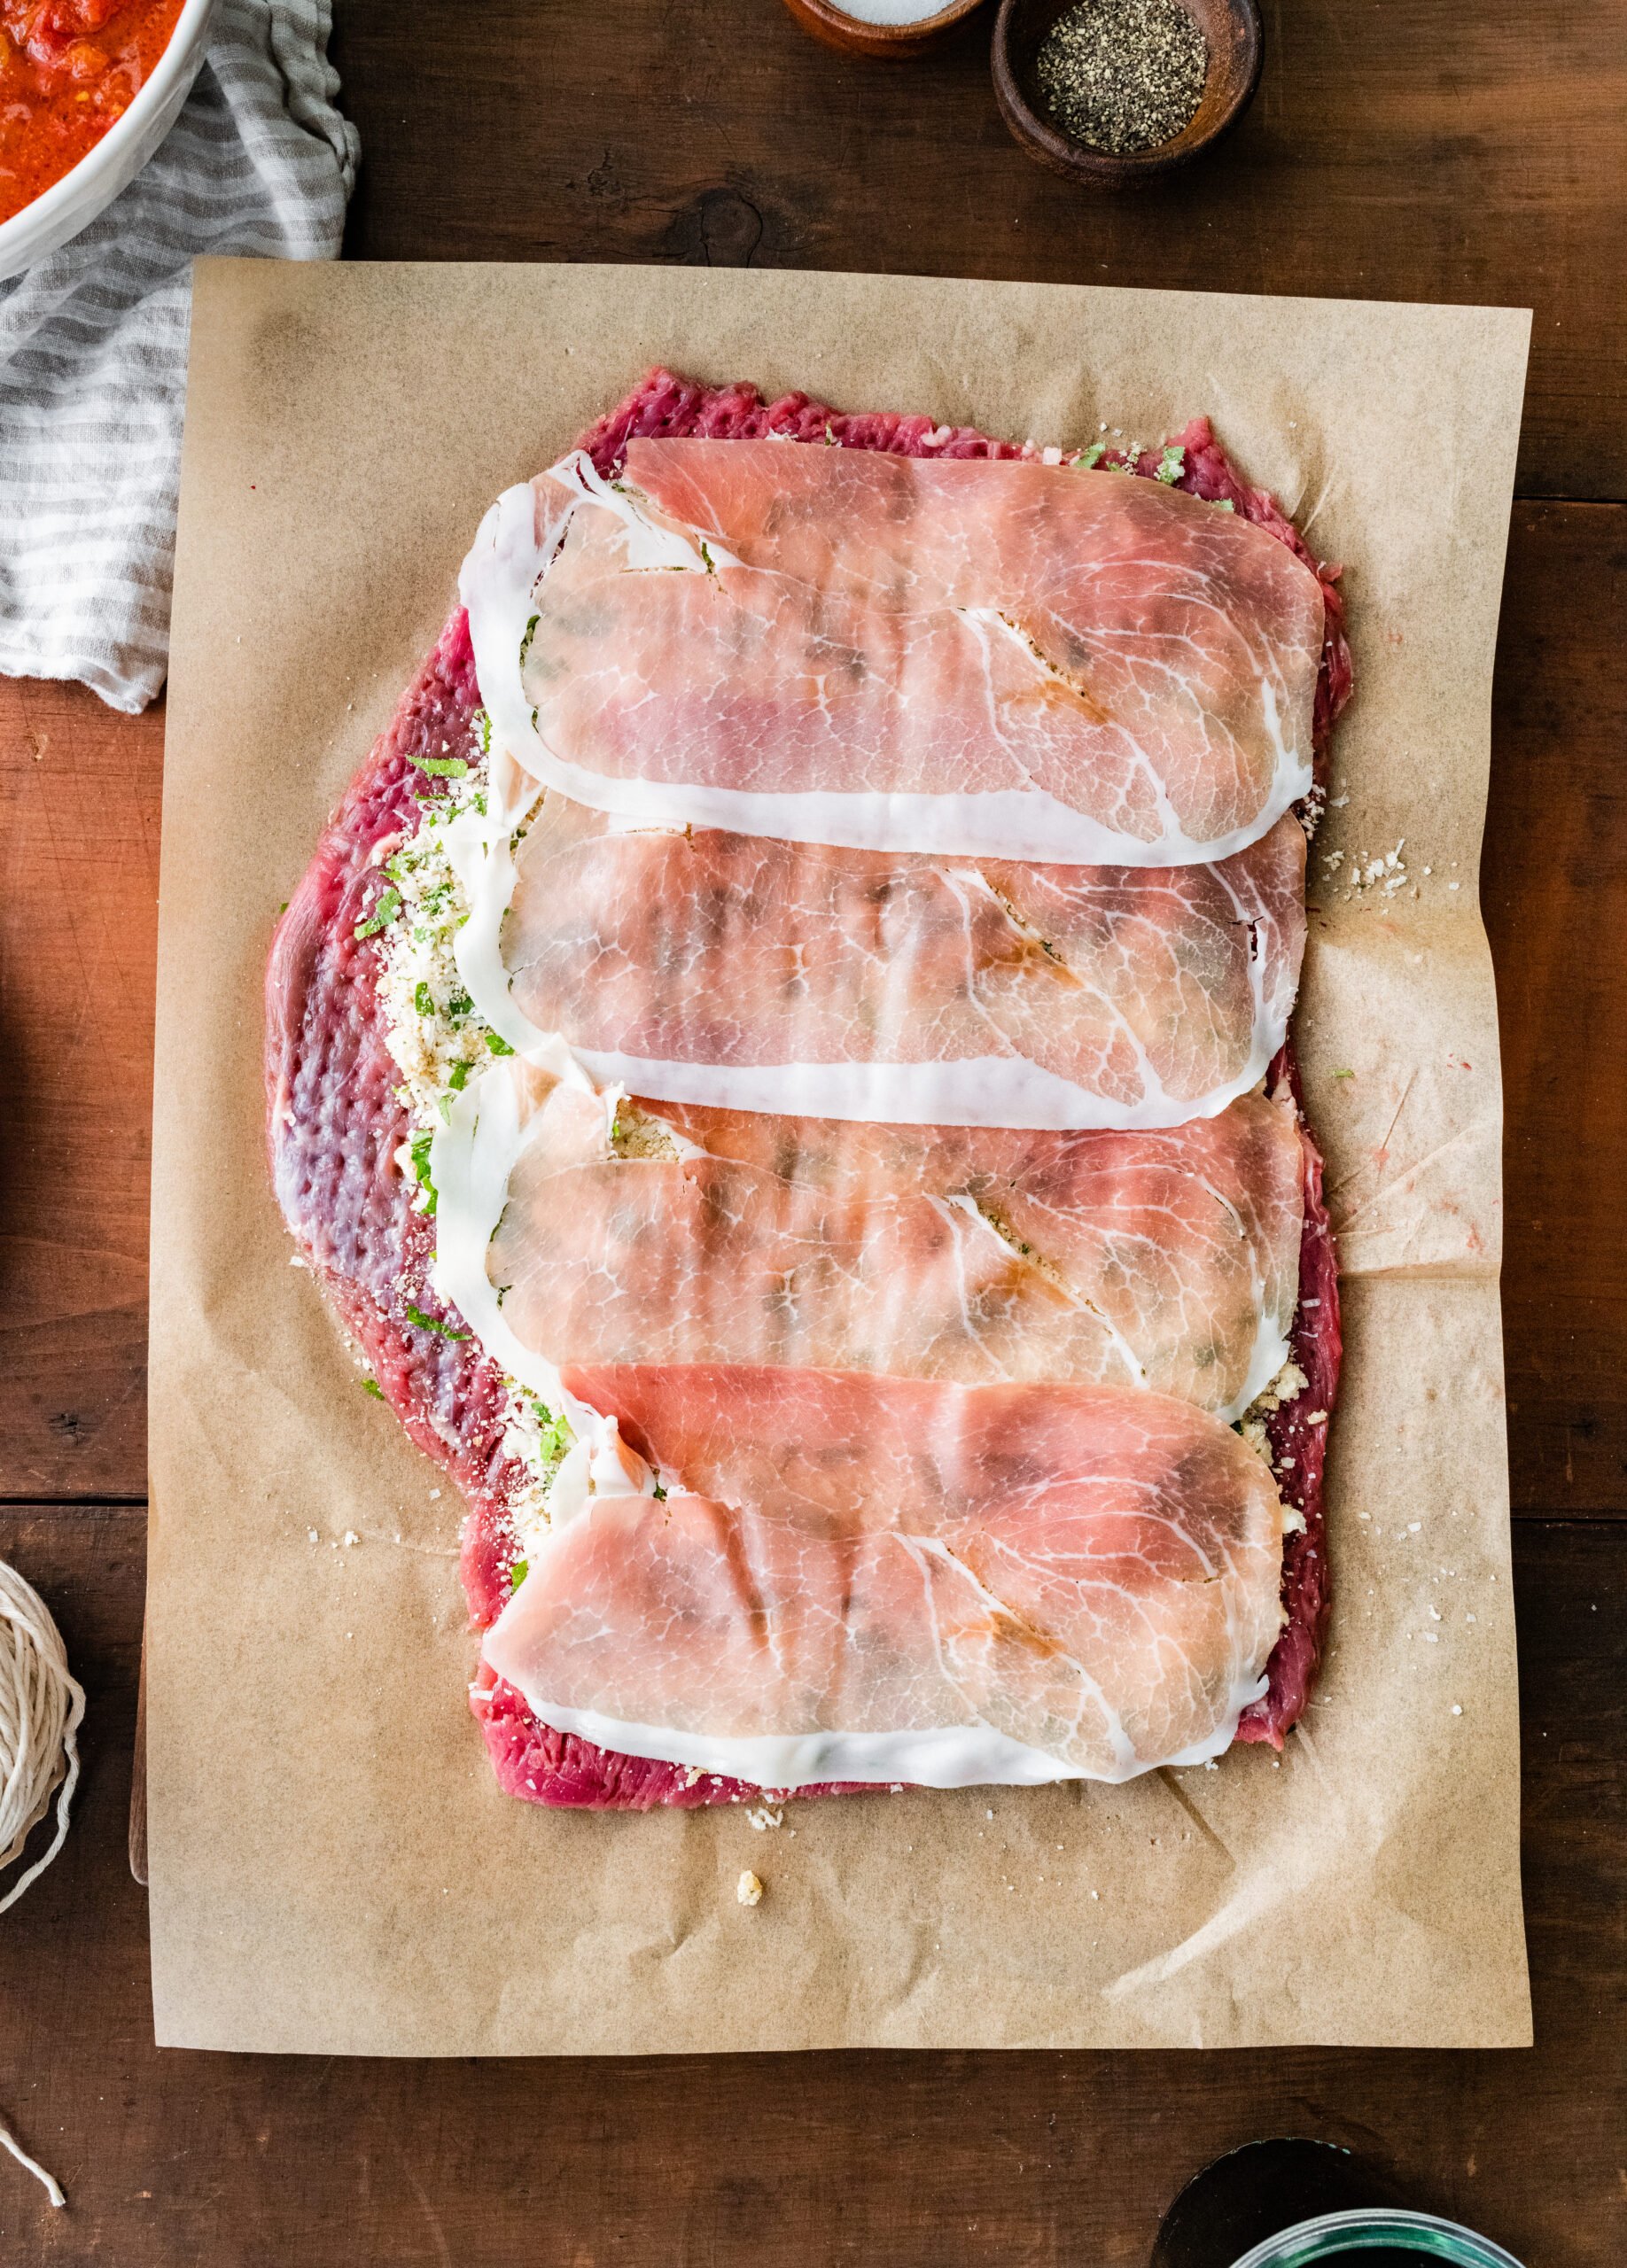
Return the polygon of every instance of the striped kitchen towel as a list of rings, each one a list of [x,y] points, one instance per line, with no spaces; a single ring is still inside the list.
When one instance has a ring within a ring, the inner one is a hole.
[[[306,259],[336,258],[359,154],[355,130],[337,110],[338,78],[327,59],[330,0],[223,0],[204,65],[181,116],[152,159],[100,216],[59,251],[0,287],[0,672],[82,680],[116,709],[137,712],[160,691],[166,672],[192,257],[207,253]]]

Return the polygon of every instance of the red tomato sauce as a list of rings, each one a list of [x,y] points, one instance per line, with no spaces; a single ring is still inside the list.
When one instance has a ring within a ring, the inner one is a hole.
[[[0,221],[12,217],[78,163],[123,113],[154,67],[172,34],[184,0],[0,0]]]

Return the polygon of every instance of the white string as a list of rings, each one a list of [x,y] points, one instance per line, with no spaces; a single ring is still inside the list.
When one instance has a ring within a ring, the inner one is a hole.
[[[0,1870],[20,1856],[31,1829],[45,1815],[59,1781],[56,1831],[48,1848],[0,1898],[0,1914],[12,1906],[58,1853],[68,1829],[70,1805],[80,1775],[76,1735],[85,1710],[85,1693],[70,1672],[61,1635],[42,1598],[15,1570],[0,1560]],[[64,2194],[54,2178],[26,2152],[0,2122],[0,2144],[43,2185],[54,2207],[65,2204]]]
[[[0,2123],[0,2145],[43,2184],[53,2207],[63,2207],[66,2202],[65,2194],[53,2176],[23,2149],[4,2124]]]

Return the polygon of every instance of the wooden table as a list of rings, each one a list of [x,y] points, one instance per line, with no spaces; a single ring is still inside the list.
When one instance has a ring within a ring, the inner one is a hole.
[[[1311,2131],[1374,2152],[1415,2196],[1485,2227],[1537,2268],[1627,2259],[1623,1613],[1627,1599],[1627,746],[1619,652],[1627,587],[1627,379],[1620,247],[1627,237],[1627,75],[1615,0],[1531,9],[1513,0],[1267,0],[1268,61],[1259,101],[1233,143],[1186,180],[1104,204],[1035,171],[1004,136],[987,85],[989,12],[920,66],[865,66],[816,49],[771,1],[346,0],[334,49],[367,155],[349,235],[356,256],[749,263],[1531,304],[1536,330],[1502,629],[1484,899],[1499,965],[1507,1097],[1506,1317],[1525,1724],[1526,1882],[1537,2046],[1529,2054],[901,2054],[601,2062],[385,2063],[158,2054],[152,2044],[144,1897],[124,1863],[143,1586],[144,1312],[150,1052],[163,712],[118,719],[81,691],[0,680],[0,1550],[46,1592],[90,1693],[84,1788],[65,1855],[0,1927],[0,2109],[69,2189],[63,2215],[0,2157],[0,2256],[10,2262],[356,2264],[774,2264],[1143,2263],[1162,2209],[1189,2171],[1257,2133]]]

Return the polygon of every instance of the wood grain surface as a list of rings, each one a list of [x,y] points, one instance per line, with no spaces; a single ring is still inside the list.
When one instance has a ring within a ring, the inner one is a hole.
[[[1016,149],[995,111],[989,65],[992,4],[942,48],[912,65],[879,65],[829,52],[802,35],[776,0],[464,0],[443,19],[422,0],[345,0],[333,48],[367,153],[346,246],[370,258],[678,261],[1514,305],[1533,308],[1534,330],[1520,486],[1525,494],[1627,498],[1627,293],[1620,287],[1627,198],[1627,56],[1619,0],[1265,0],[1265,62],[1258,95],[1236,133],[1201,167],[1123,196],[1097,196],[1047,175]]]
[[[1528,2054],[1024,2054],[396,2064],[160,2054],[152,2048],[144,1899],[125,1862],[142,1617],[147,1135],[162,711],[117,718],[77,688],[0,681],[0,1550],[45,1591],[90,1691],[84,1788],[65,1855],[0,1925],[0,2113],[66,2182],[63,2214],[0,2155],[0,2257],[8,2263],[411,2264],[596,2268],[602,2264],[1135,2264],[1180,2180],[1221,2149],[1261,2132],[1314,2132],[1373,2153],[1414,2197],[1483,2225],[1536,2268],[1608,2268],[1626,2258],[1627,1800],[1623,1615],[1627,1604],[1627,726],[1617,648],[1627,592],[1627,373],[1619,248],[1627,237],[1627,50],[1615,0],[1540,10],[1442,0],[1268,0],[1263,90],[1237,136],[1191,175],[1128,199],[1097,201],[1031,167],[999,126],[986,72],[990,12],[922,63],[873,66],[817,49],[774,1],[471,0],[345,0],[334,46],[366,154],[347,248],[365,257],[625,259],[890,270],[1530,304],[1537,324],[1499,650],[1483,900],[1498,965],[1507,1107],[1505,1300],[1524,1720],[1526,1879],[1537,2046]],[[232,1727],[201,1727],[231,1771]]]

